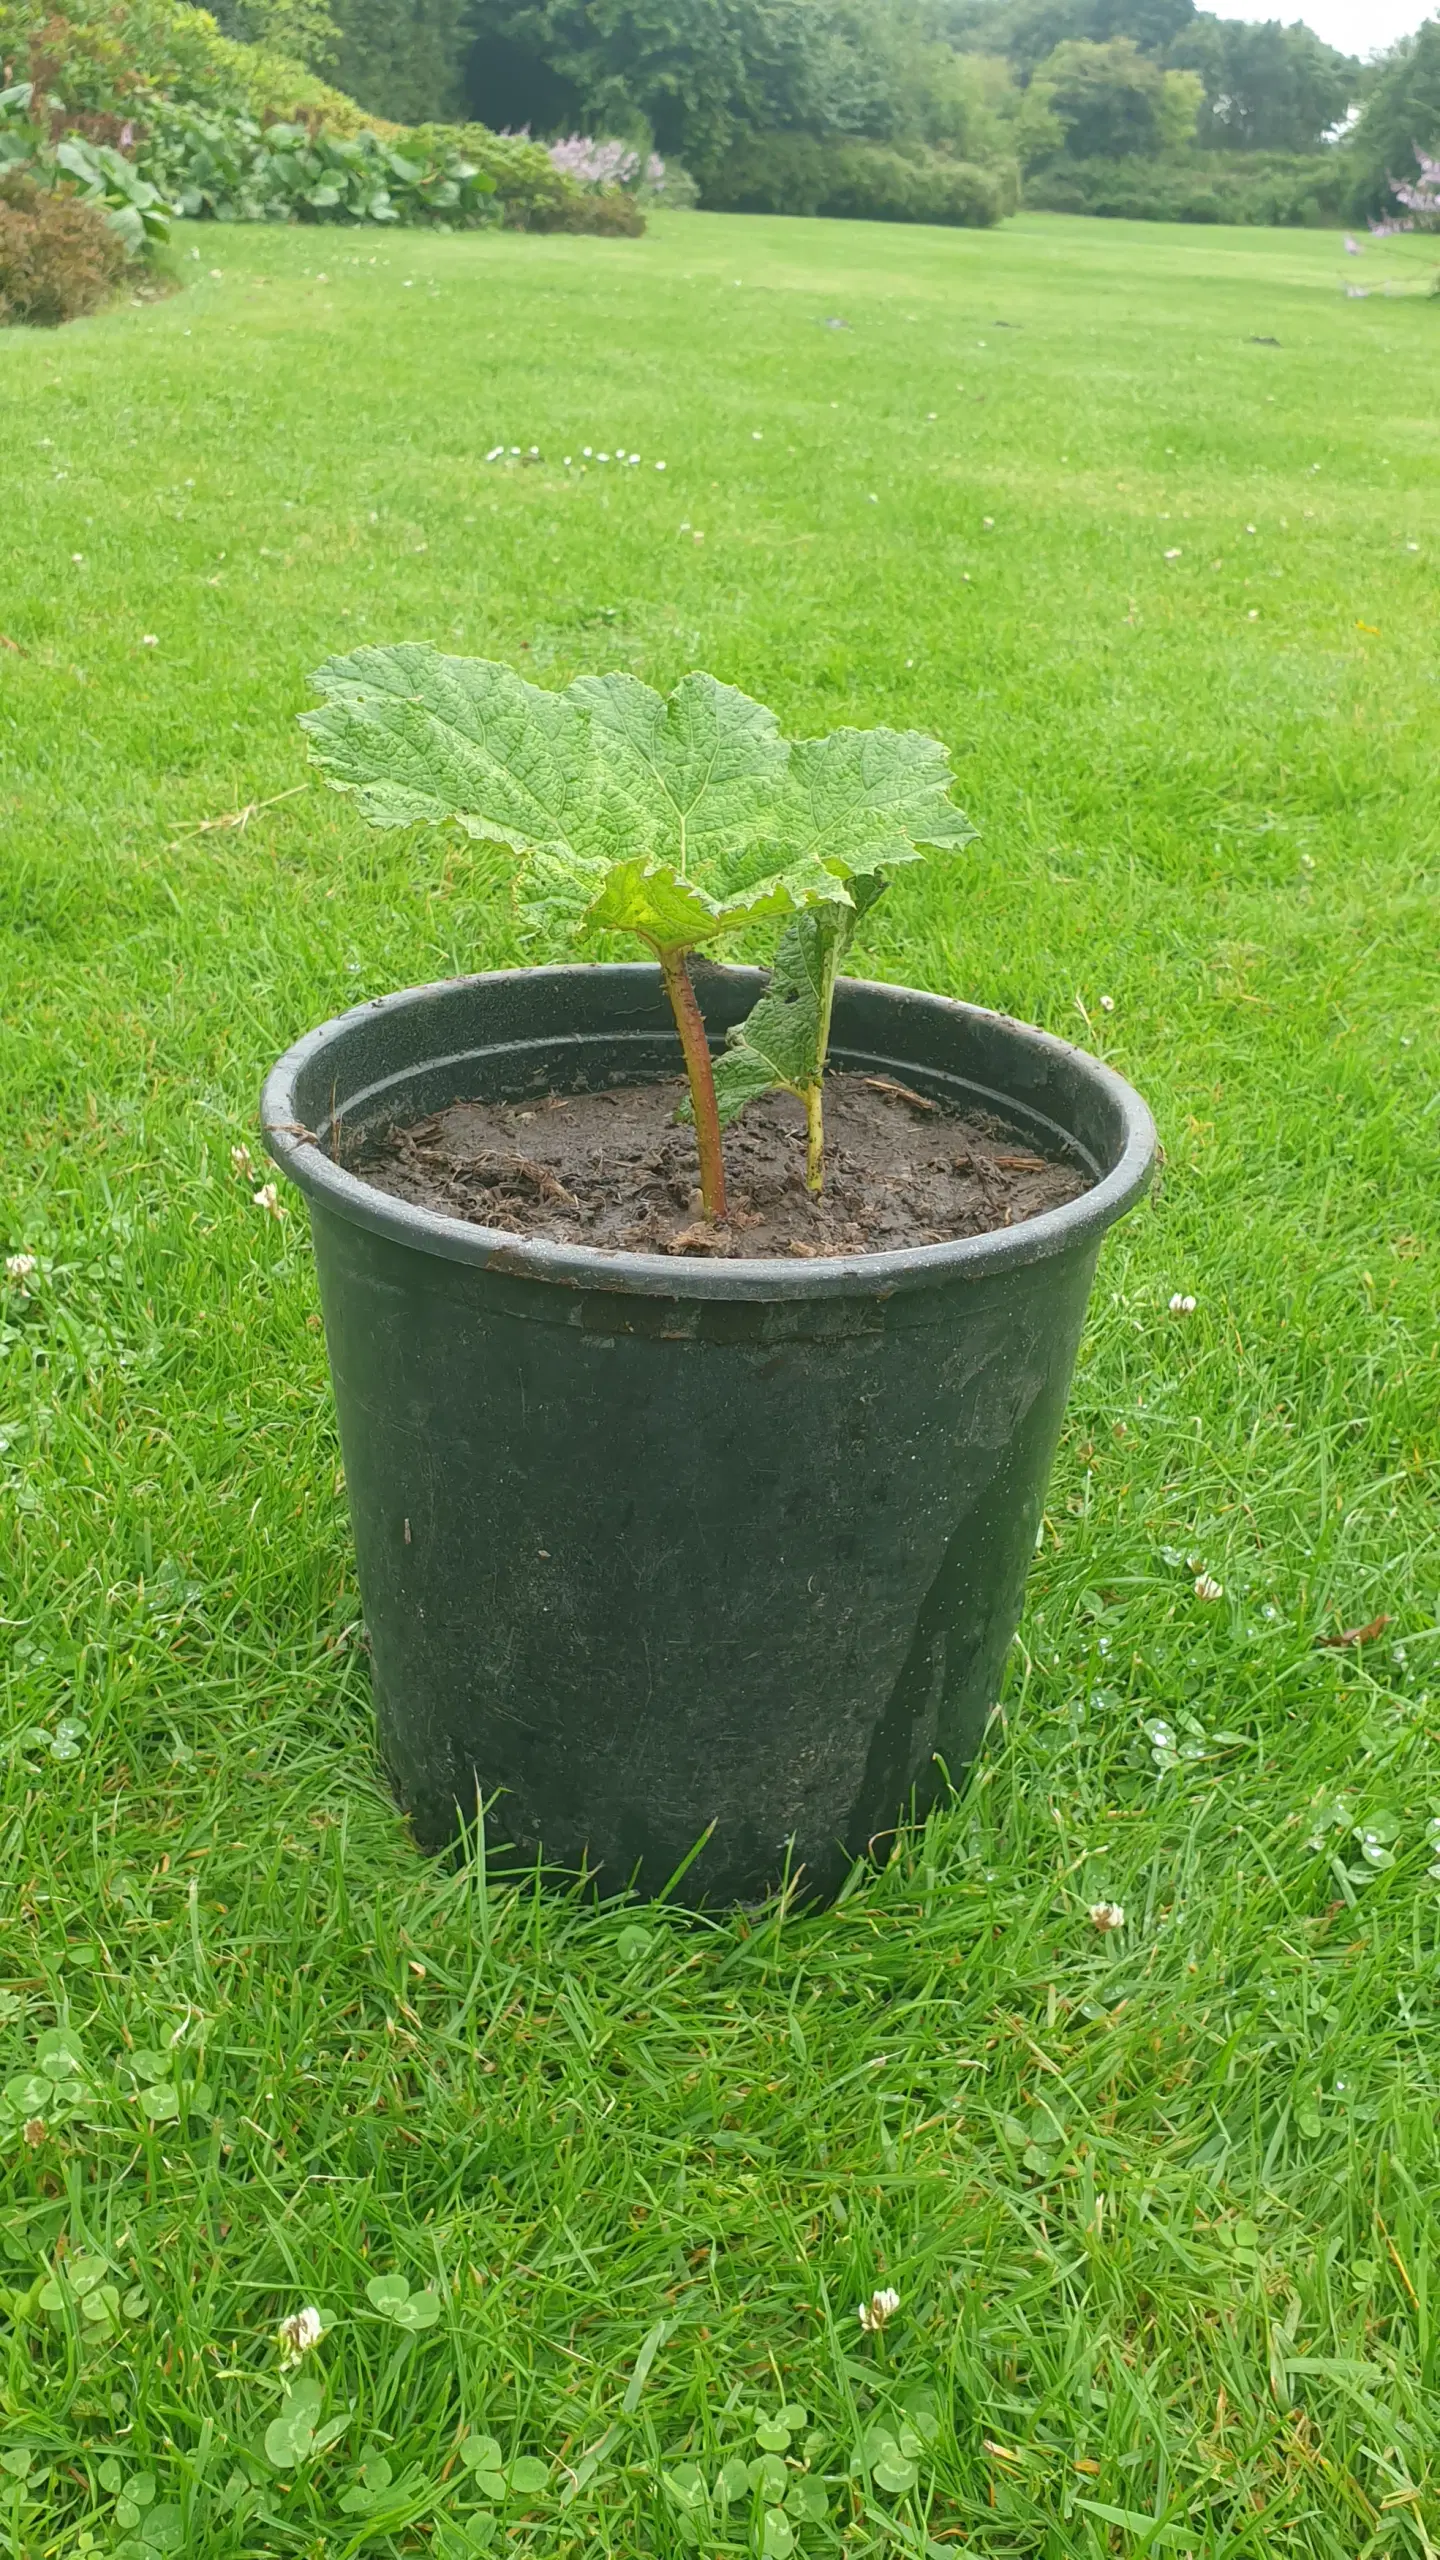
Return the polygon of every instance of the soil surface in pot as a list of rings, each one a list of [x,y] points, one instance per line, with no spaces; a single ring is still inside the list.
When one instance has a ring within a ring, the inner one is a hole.
[[[1094,1179],[1078,1162],[1039,1155],[1031,1143],[986,1114],[959,1114],[886,1078],[837,1073],[825,1079],[826,1182],[819,1200],[805,1189],[805,1114],[793,1097],[777,1093],[750,1105],[724,1135],[730,1218],[718,1227],[701,1218],[694,1130],[674,1119],[686,1090],[681,1078],[515,1103],[458,1102],[443,1111],[360,1143],[346,1163],[370,1185],[416,1206],[515,1235],[602,1250],[745,1258],[814,1257],[898,1250],[966,1237],[1019,1223],[1082,1195]]]

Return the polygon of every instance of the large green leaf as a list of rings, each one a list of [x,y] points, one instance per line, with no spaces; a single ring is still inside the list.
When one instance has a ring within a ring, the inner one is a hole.
[[[795,847],[809,852],[844,877],[889,870],[918,857],[919,845],[957,848],[972,840],[976,832],[948,796],[952,778],[944,746],[923,733],[879,728],[867,731],[844,729],[823,738],[797,742],[792,751],[789,783],[800,814],[786,833]]]
[[[913,733],[849,732],[792,746],[766,708],[705,673],[690,674],[665,698],[626,674],[579,678],[560,695],[532,685],[501,663],[445,657],[423,643],[357,650],[317,671],[323,706],[302,716],[315,759],[378,826],[454,820],[473,835],[508,844],[520,858],[519,903],[532,922],[572,933],[631,930],[662,950],[695,946],[756,917],[797,915],[819,905],[849,910],[849,877],[913,855],[916,841],[960,842],[969,831],[946,797],[949,776],[943,748]]]

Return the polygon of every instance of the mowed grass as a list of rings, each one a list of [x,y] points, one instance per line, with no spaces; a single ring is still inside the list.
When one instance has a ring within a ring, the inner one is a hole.
[[[37,1260],[3,1295],[4,1669],[0,2538],[11,2555],[526,2554],[850,2554],[1432,2556],[1437,2543],[1440,1545],[1436,1535],[1440,549],[1433,479],[1440,317],[1421,297],[1346,301],[1338,238],[1021,220],[990,237],[677,216],[639,243],[194,230],[184,295],[47,336],[0,337],[3,1246]],[[257,1083],[294,1035],[368,992],[524,957],[495,859],[456,840],[375,835],[307,776],[295,720],[313,664],[359,639],[407,636],[514,658],[545,682],[618,665],[661,685],[702,664],[772,702],[790,728],[914,722],[950,742],[979,845],[895,886],[860,965],[997,1005],[1103,1049],[1155,1104],[1167,1156],[1157,1197],[1108,1242],[1020,1642],[989,1751],[960,1796],[829,1911],[693,1918],[419,1860],[378,1778],[337,1449],[303,1219],[252,1204]],[[808,2483],[761,2543],[766,2492],[731,2471],[776,2408]],[[329,2321],[283,2432],[278,2322],[311,2304]],[[855,2317],[877,2285],[901,2297],[878,2343]],[[411,2314],[366,2288],[392,2274],[428,2298]],[[1316,1643],[1385,1618],[1363,1646]]]

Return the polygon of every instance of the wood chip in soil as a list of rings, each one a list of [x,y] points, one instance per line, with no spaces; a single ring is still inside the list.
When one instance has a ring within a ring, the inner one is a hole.
[[[686,1091],[680,1079],[509,1103],[461,1101],[425,1119],[363,1140],[347,1161],[364,1180],[399,1200],[516,1236],[611,1251],[765,1259],[887,1252],[972,1236],[1019,1223],[1082,1195],[1093,1179],[1079,1164],[1037,1154],[1022,1133],[982,1114],[962,1114],[889,1078],[837,1073],[826,1079],[826,1185],[818,1201],[805,1189],[805,1114],[793,1097],[777,1093],[750,1105],[724,1135],[730,1218],[718,1228],[702,1218],[693,1130],[674,1117]]]

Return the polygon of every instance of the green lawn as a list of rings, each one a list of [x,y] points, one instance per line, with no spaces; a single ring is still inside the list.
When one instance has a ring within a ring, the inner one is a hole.
[[[642,2560],[758,2549],[764,2489],[702,2499],[782,2403],[807,2484],[762,2547],[822,2554],[1433,2556],[1440,2537],[1436,2094],[1440,1972],[1436,1253],[1440,308],[1417,295],[1352,301],[1337,236],[1158,230],[1027,217],[990,236],[683,216],[629,242],[192,230],[184,295],[48,335],[0,337],[3,1247],[38,1262],[2,1296],[5,1625],[1,2550],[12,2555],[507,2553]],[[523,957],[494,858],[456,841],[374,835],[304,768],[305,671],[365,635],[510,655],[547,681],[621,665],[660,685],[701,664],[771,701],[791,729],[915,722],[950,742],[980,844],[894,889],[860,965],[998,1005],[1102,1048],[1155,1104],[1167,1155],[1158,1196],[1109,1242],[1003,1716],[969,1788],[828,1914],[692,1920],[420,1862],[376,1776],[343,1495],[302,1216],[269,1217],[235,1168],[264,1068],[295,1034],[366,993]],[[279,2320],[312,2304],[330,2319],[280,2436]],[[855,2305],[882,2284],[902,2303],[877,2345]],[[1347,1651],[1314,1640],[1385,1615],[1383,1636]],[[643,459],[566,473],[585,445]]]

